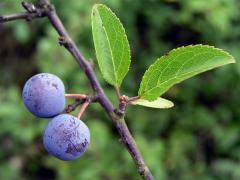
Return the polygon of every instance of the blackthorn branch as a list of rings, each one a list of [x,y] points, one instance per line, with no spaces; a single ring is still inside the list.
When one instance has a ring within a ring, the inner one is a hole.
[[[59,35],[59,43],[65,47],[72,55],[80,66],[82,70],[83,70],[91,85],[96,94],[98,101],[108,114],[113,121],[116,128],[121,138],[122,143],[123,143],[129,152],[133,159],[138,169],[138,171],[142,178],[146,180],[152,180],[153,177],[149,169],[146,165],[142,157],[133,137],[132,136],[124,119],[124,114],[125,108],[128,103],[127,97],[122,99],[119,104],[120,109],[116,110],[105,94],[98,80],[97,79],[90,62],[85,59],[80,52],[76,44],[72,40],[68,34],[66,30],[58,16],[53,5],[51,4],[49,0],[39,0],[39,6],[35,6],[32,4],[28,4],[24,3],[22,4],[26,11],[26,12],[14,14],[12,15],[0,16],[0,23],[6,22],[8,21],[24,19],[29,21],[35,18],[42,17],[47,17],[48,19]],[[120,98],[120,94],[118,91],[118,95]],[[119,111],[121,113],[115,113]]]
[[[8,15],[0,16],[0,23],[16,20],[20,20],[22,19],[27,21],[31,21],[32,19],[37,18],[45,17],[46,15],[45,10],[40,8],[36,8],[33,4],[29,3],[23,2],[22,5],[26,11],[27,12],[22,12],[14,14]]]

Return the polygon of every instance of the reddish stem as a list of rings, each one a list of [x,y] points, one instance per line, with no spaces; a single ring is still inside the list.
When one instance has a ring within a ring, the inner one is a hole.
[[[141,98],[139,97],[141,96],[135,96],[133,97],[132,97],[127,100],[127,104],[130,104],[135,101]]]
[[[77,116],[78,120],[79,118],[79,121],[82,115],[85,111],[89,105],[90,103],[91,102],[87,101],[84,103],[83,104],[80,108],[80,110]]]
[[[83,100],[87,98],[88,96],[84,94],[65,94],[65,97],[69,98],[82,99]]]
[[[121,96],[120,90],[119,87],[115,87],[115,91],[118,99],[120,100]]]

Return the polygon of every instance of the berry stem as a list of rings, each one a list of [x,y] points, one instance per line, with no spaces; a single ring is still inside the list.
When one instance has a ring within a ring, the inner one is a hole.
[[[89,105],[90,103],[91,102],[87,101],[84,103],[83,104],[80,108],[80,110],[77,116],[78,119],[80,120],[81,117]]]
[[[133,97],[132,97],[127,100],[127,104],[130,104],[135,101],[141,98],[139,97],[141,96],[135,96]]]
[[[68,98],[82,99],[83,99],[83,100],[87,98],[89,96],[82,94],[65,94],[65,97]]]
[[[121,97],[121,95],[119,87],[115,87],[115,91],[118,99],[119,101]]]

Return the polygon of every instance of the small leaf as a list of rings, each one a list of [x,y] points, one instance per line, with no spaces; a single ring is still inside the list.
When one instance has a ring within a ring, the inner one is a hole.
[[[224,65],[235,62],[234,58],[226,52],[220,49],[205,45],[196,45],[194,46],[188,46],[175,49],[171,51],[166,55],[160,58],[152,65],[150,67],[145,73],[142,80],[138,94],[141,98],[152,101],[158,98],[170,88],[174,85],[180,82],[193,76],[211,69]]]
[[[132,102],[131,104],[144,106],[154,108],[170,108],[174,106],[173,102],[170,101],[166,99],[160,97],[155,100],[153,101],[143,100],[145,99],[139,99],[137,100]]]
[[[124,29],[121,23],[114,13],[110,9],[104,5],[100,4],[96,4],[93,8],[91,17],[92,21],[92,26],[93,38],[96,52],[96,56],[98,61],[99,66],[105,80],[110,84],[116,87],[120,87],[123,79],[127,73],[129,69],[130,63],[130,49],[126,34]]]

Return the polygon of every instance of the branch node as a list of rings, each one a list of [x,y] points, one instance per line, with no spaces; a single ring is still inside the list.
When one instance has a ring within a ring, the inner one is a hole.
[[[122,95],[124,96],[120,96],[119,99],[119,105],[118,114],[120,114],[120,116],[124,116],[126,107],[127,105],[128,96]]]
[[[66,40],[64,36],[60,36],[59,38],[59,42],[60,46],[64,46],[66,44]]]
[[[117,116],[122,117],[123,117],[125,112],[120,110],[121,109],[116,109],[118,108],[114,109],[114,112]]]
[[[48,11],[55,11],[55,8],[53,4],[47,4],[47,7]]]
[[[70,40],[63,36],[60,36],[59,39],[59,45],[62,46],[66,47],[66,48],[71,46],[71,44]]]
[[[28,3],[23,1],[22,4],[23,7],[27,12],[32,13],[36,13],[37,11],[36,7],[31,3]]]
[[[53,4],[52,4],[47,0],[38,0],[40,1],[39,4],[41,8],[42,9],[46,12],[56,11],[55,10],[55,8]]]

